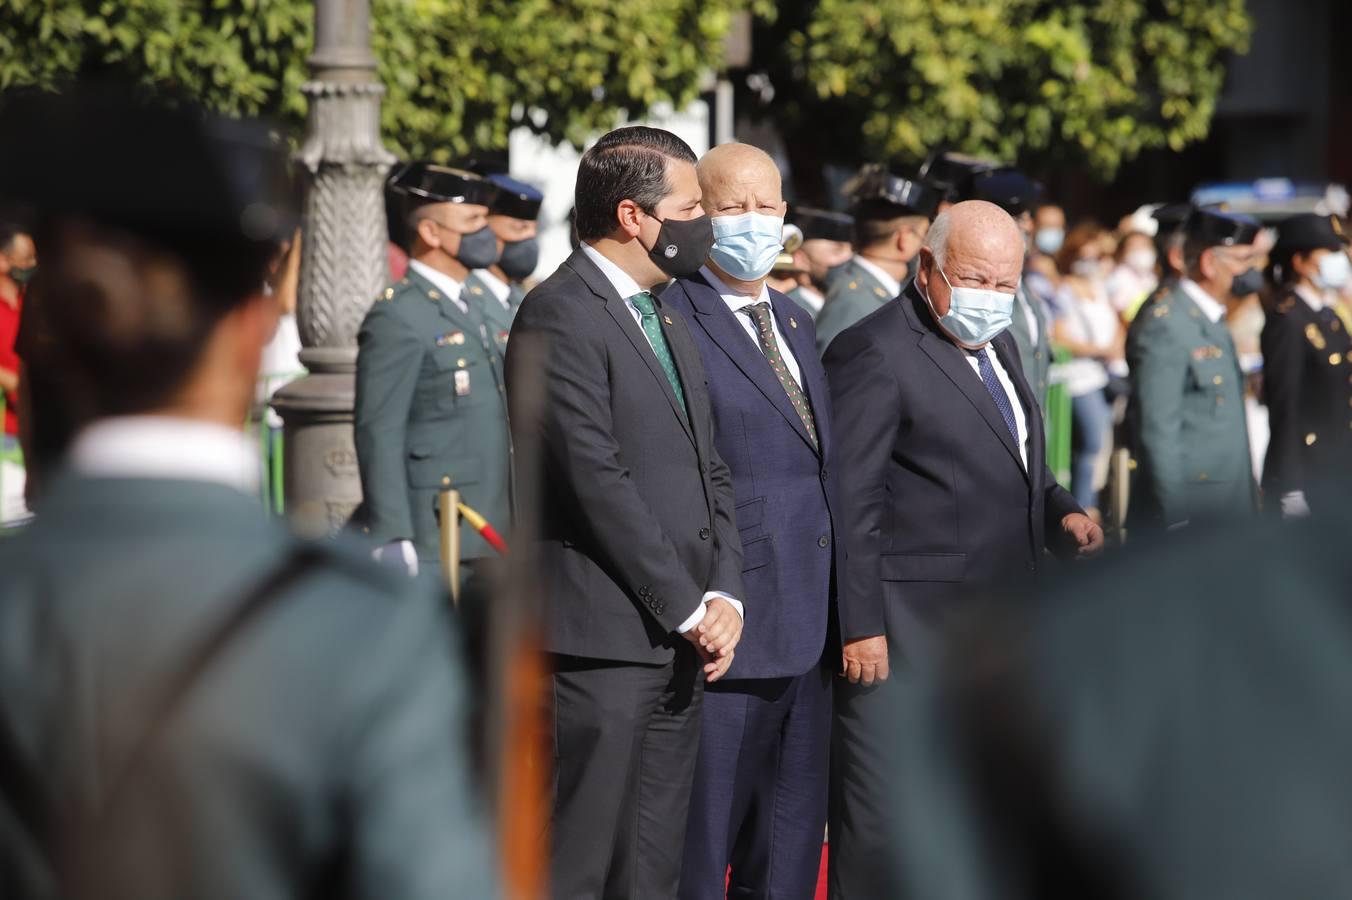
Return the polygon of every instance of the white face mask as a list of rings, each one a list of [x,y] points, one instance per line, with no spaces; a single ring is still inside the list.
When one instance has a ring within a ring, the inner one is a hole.
[[[1339,290],[1346,286],[1352,273],[1352,263],[1344,251],[1330,251],[1321,257],[1318,264],[1319,270],[1313,279],[1318,287],[1324,290]]]
[[[1124,258],[1125,265],[1140,274],[1153,274],[1157,259],[1157,255],[1155,251],[1147,249],[1141,249],[1128,252]]]
[[[950,290],[950,301],[948,313],[939,317],[926,291],[926,300],[942,328],[960,343],[972,347],[984,345],[1007,329],[1011,325],[1015,294],[991,290],[953,287],[943,270],[936,265],[934,269],[942,276]]]
[[[1071,263],[1071,273],[1083,278],[1096,278],[1100,273],[1101,268],[1100,263],[1097,259],[1078,259]]]

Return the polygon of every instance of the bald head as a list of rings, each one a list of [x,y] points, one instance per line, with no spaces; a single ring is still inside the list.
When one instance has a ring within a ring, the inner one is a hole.
[[[758,212],[766,215],[783,216],[786,208],[782,195],[781,177],[774,160],[761,149],[743,143],[730,143],[715,146],[700,159],[697,169],[705,209],[713,216],[739,215],[748,212]]]
[[[950,310],[951,288],[972,288],[1012,294],[1016,291],[1022,274],[1025,246],[1023,232],[1013,218],[998,206],[984,201],[966,201],[954,205],[939,215],[932,225],[922,248],[915,284],[928,299],[936,315],[942,317]]]

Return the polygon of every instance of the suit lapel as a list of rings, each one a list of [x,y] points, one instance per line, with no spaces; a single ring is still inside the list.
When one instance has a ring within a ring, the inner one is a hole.
[[[681,287],[690,295],[696,314],[696,321],[715,343],[810,446],[811,441],[806,429],[760,347],[750,337],[715,289],[701,278],[697,276],[681,282]],[[781,331],[788,332],[787,326],[781,322]],[[794,353],[798,356],[799,350],[794,347]]]
[[[925,327],[917,344],[967,399],[982,417],[1009,453],[1020,470],[1027,474],[1021,456],[1005,421],[978,375],[972,370],[961,349],[936,333],[931,328]],[[911,308],[906,311],[912,316],[929,315],[915,308],[916,303],[924,303],[912,293]]]

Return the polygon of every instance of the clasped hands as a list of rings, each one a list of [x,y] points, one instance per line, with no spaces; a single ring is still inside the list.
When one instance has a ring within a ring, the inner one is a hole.
[[[739,641],[742,631],[742,618],[729,602],[721,597],[713,597],[707,602],[704,616],[698,625],[681,635],[693,644],[705,662],[703,669],[707,682],[714,682],[723,677],[733,661],[735,648]]]

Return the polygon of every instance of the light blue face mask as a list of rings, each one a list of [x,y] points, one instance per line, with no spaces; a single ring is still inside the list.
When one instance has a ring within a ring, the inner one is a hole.
[[[1007,329],[1011,325],[1015,294],[990,290],[953,287],[944,272],[936,264],[935,268],[951,289],[949,311],[942,316],[935,315],[941,327],[961,344],[974,348],[984,345]],[[926,290],[926,300],[933,313],[934,308]]]
[[[1041,253],[1048,255],[1055,255],[1063,246],[1065,235],[1064,229],[1050,227],[1037,230],[1034,236],[1034,244]]]
[[[783,219],[754,212],[733,216],[718,216],[711,218],[715,240],[709,257],[723,271],[733,278],[744,281],[755,281],[769,273],[782,249]]]

